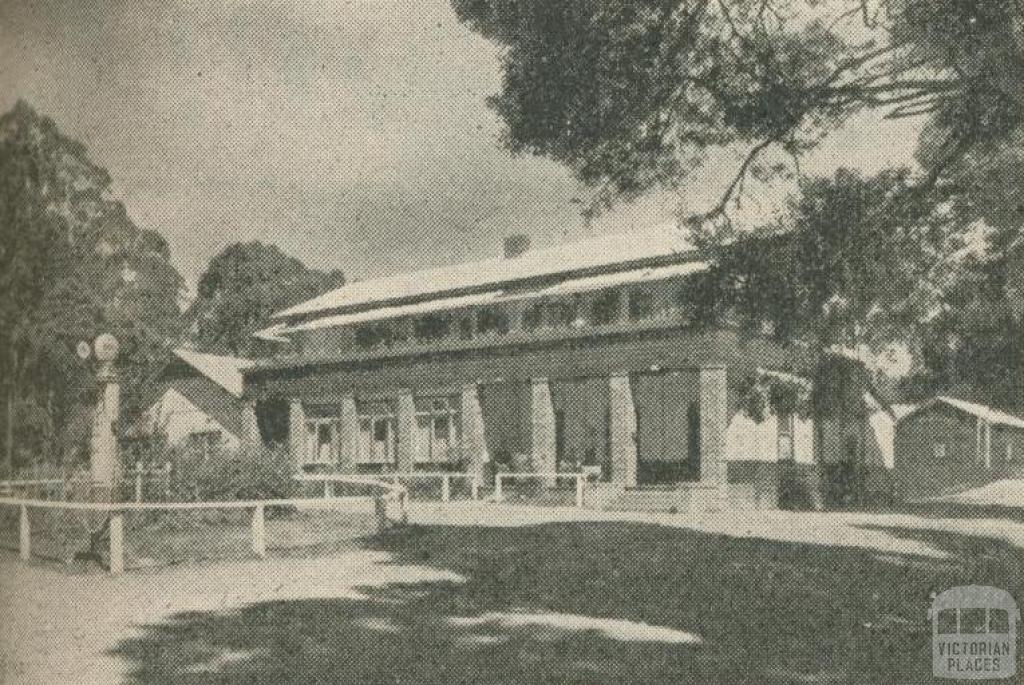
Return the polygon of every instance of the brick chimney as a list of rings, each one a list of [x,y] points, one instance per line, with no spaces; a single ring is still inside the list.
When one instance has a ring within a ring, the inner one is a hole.
[[[508,259],[512,259],[517,257],[528,251],[530,247],[530,237],[525,234],[513,234],[505,237],[503,242],[504,250],[504,258]]]

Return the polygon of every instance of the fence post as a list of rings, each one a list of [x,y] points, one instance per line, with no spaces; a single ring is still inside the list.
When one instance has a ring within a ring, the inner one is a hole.
[[[30,531],[31,525],[27,506],[23,505],[20,508],[20,543],[19,548],[21,561],[29,561],[31,558],[31,535]]]
[[[109,544],[110,560],[109,567],[111,575],[121,575],[124,571],[124,543],[123,514],[119,513],[115,513],[111,515],[109,522]]]
[[[257,557],[262,558],[266,557],[266,546],[265,529],[264,504],[257,504],[254,508],[252,520],[252,548]]]
[[[444,475],[442,479],[441,502],[450,502],[450,478],[448,475]]]
[[[478,477],[474,475],[471,481],[471,499],[475,501],[479,499],[479,481]]]
[[[335,498],[335,486],[334,482],[329,480],[324,480],[324,498]]]
[[[495,501],[500,503],[503,499],[502,484],[502,474],[498,473],[500,474],[495,474]]]
[[[170,461],[165,462],[165,498],[168,502],[170,500],[171,492],[171,477],[172,465]]]
[[[576,477],[576,500],[575,498],[576,507],[582,508],[584,504],[584,476],[578,474]]]
[[[143,500],[143,481],[142,466],[141,462],[137,461],[135,467],[135,501],[140,504]]]

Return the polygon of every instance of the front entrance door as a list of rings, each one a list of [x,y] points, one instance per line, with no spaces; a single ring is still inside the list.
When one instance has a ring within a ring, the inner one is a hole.
[[[683,481],[694,481],[700,479],[699,392],[697,373],[674,371],[665,373],[636,375],[632,382],[637,422],[637,484],[668,484]]]

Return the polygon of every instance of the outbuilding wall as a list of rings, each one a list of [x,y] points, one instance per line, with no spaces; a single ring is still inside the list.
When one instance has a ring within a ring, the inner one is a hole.
[[[1003,426],[992,426],[989,463],[986,467],[984,454],[979,452],[979,419],[975,416],[961,411],[940,402],[904,417],[896,427],[895,469],[899,495],[904,498],[926,497],[963,490],[1002,478],[1021,475],[1024,469],[1024,430]],[[1007,445],[1011,445],[1011,459],[1007,462]],[[944,457],[936,452],[939,444]]]

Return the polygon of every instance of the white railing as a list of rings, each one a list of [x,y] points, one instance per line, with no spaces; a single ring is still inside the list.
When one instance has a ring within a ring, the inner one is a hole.
[[[584,507],[584,494],[586,482],[595,477],[594,474],[577,472],[507,472],[495,474],[494,500],[501,503],[504,499],[503,480],[542,480],[550,482],[554,482],[560,479],[575,479],[575,507]]]
[[[334,498],[281,498],[257,500],[241,500],[149,503],[135,502],[70,502],[7,497],[0,497],[0,507],[20,507],[19,536],[19,555],[22,560],[29,561],[32,555],[31,524],[29,513],[30,509],[46,509],[68,511],[104,513],[108,515],[109,545],[109,570],[112,575],[124,573],[124,515],[129,512],[160,511],[242,510],[252,510],[251,527],[251,548],[258,558],[266,557],[265,511],[267,507],[323,508],[337,508],[364,497]],[[378,529],[383,530],[388,524],[386,507],[388,499],[397,500],[400,510],[399,521],[405,523],[408,517],[406,489],[379,480],[338,475],[334,480],[368,485],[381,489],[384,493],[373,498]]]
[[[324,497],[334,497],[333,483],[339,482],[360,483],[373,480],[380,481],[390,480],[394,487],[406,489],[401,484],[401,480],[438,480],[440,485],[440,496],[442,502],[449,502],[451,498],[451,487],[452,481],[462,480],[469,481],[471,500],[479,500],[480,481],[474,474],[454,472],[396,472],[398,473],[376,474],[363,476],[347,474],[300,474],[296,476],[296,480],[310,482],[324,482]]]

